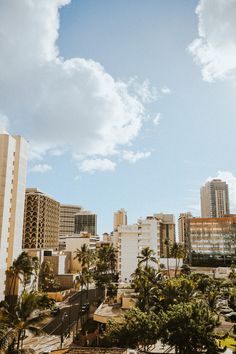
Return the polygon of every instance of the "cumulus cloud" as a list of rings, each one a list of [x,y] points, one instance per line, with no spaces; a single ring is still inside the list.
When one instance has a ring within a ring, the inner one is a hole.
[[[148,158],[151,154],[151,152],[139,152],[127,151],[123,151],[123,156],[122,154],[123,159],[129,161],[131,163],[136,163],[138,160]]]
[[[92,60],[86,60],[82,58],[73,58],[66,60],[61,57],[56,43],[59,32],[59,11],[60,7],[70,3],[70,0],[13,0],[0,2],[0,46],[1,50],[0,63],[0,110],[8,121],[11,132],[23,135],[31,142],[31,159],[42,159],[44,154],[49,153],[56,155],[69,150],[73,153],[85,156],[106,156],[115,153],[124,146],[131,143],[138,135],[145,119],[146,109],[145,104],[156,99],[156,93],[147,80],[139,86],[131,80],[127,82],[116,80],[106,72],[102,65]]]
[[[208,181],[213,179],[214,178],[220,179],[223,181],[227,182],[229,190],[230,206],[231,212],[236,212],[236,177],[232,172],[228,171],[218,171],[215,177],[210,177],[206,180]]]
[[[30,172],[44,173],[52,170],[52,167],[50,165],[46,164],[37,164],[35,165],[30,168]]]
[[[96,171],[114,171],[116,166],[116,163],[108,159],[102,159],[96,158],[98,159],[87,159],[82,162],[79,166],[79,168],[82,172],[86,172],[93,173]]]
[[[199,21],[198,28],[199,37],[192,42],[188,48],[194,59],[201,67],[203,79],[207,81],[212,81],[216,79],[220,79],[231,78],[236,79],[236,0],[200,0],[196,9],[196,13]]]

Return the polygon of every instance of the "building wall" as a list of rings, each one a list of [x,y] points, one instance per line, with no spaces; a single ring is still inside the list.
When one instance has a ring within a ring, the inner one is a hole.
[[[73,272],[78,272],[81,270],[81,266],[77,259],[74,259],[76,253],[75,253],[77,249],[81,249],[81,248],[85,243],[91,250],[95,251],[96,249],[96,238],[89,236],[89,235],[85,237],[77,235],[78,236],[72,236],[66,237],[64,238],[65,246],[65,251],[71,252],[70,267],[70,271]]]
[[[87,232],[91,234],[92,235],[97,235],[97,215],[88,211],[81,211],[75,215],[75,234],[78,234],[82,232]]]
[[[194,218],[190,220],[190,236],[191,250],[197,253],[210,254],[235,254],[236,246],[236,216],[230,216],[232,217],[216,218]]]
[[[116,231],[117,231],[118,227],[122,225],[127,225],[127,212],[123,208],[114,213],[113,224],[113,230]]]
[[[178,219],[178,234],[179,242],[183,244],[188,251],[190,246],[189,241],[189,220],[193,217],[191,213],[189,212],[185,213],[181,213]]]
[[[75,231],[75,214],[81,211],[81,206],[75,205],[69,205],[61,204],[60,207],[60,215],[59,232],[59,236],[66,236],[73,235]]]
[[[14,137],[7,134],[0,134],[0,300],[4,299],[6,276],[6,269],[10,267],[14,259],[21,253],[22,247],[22,230],[23,222],[24,200],[24,195],[26,179],[27,161],[27,156],[28,144],[22,137],[16,136]]]
[[[23,248],[29,249],[32,248],[51,248],[55,249],[58,248],[59,243],[58,239],[59,235],[59,203],[52,198],[48,196],[42,192],[34,188],[30,188],[26,190],[25,207],[24,217],[23,240]]]
[[[146,219],[140,219],[137,224],[131,225],[125,225],[118,227],[118,270],[120,274],[120,280],[125,282],[131,280],[131,275],[137,267],[138,263],[138,256],[140,255],[143,248],[148,247],[154,251],[157,258],[160,258],[160,223],[158,219],[154,217],[149,217]],[[153,263],[152,266],[157,267],[157,264]]]
[[[225,215],[230,214],[229,201],[228,185],[223,181],[216,179],[208,182],[203,186],[201,188],[201,213],[202,217],[208,218],[213,217],[222,217]]]

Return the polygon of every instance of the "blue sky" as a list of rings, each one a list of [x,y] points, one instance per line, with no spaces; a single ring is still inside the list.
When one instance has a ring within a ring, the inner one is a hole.
[[[236,109],[235,90],[236,54],[235,32],[236,2],[223,0],[178,0],[112,0],[53,0],[53,8],[42,7],[45,0],[40,0],[34,8],[28,9],[27,1],[23,1],[25,8],[21,15],[26,17],[22,37],[17,34],[17,1],[13,0],[12,29],[18,44],[21,39],[23,44],[17,46],[19,62],[9,64],[18,73],[16,67],[27,67],[18,93],[15,106],[0,100],[0,127],[5,122],[10,133],[21,133],[31,142],[31,154],[27,185],[39,188],[52,195],[61,202],[78,204],[98,214],[98,229],[100,233],[112,230],[113,212],[122,207],[128,211],[128,222],[133,223],[140,217],[159,212],[174,213],[177,218],[180,212],[191,211],[195,216],[199,215],[199,188],[210,177],[219,177],[229,181],[232,211],[235,211],[236,200],[235,133],[236,124],[235,117]],[[24,36],[32,16],[38,20],[33,34]],[[14,85],[14,78],[6,78],[2,88],[6,90]],[[27,44],[27,50],[26,59],[20,56]],[[115,123],[123,117],[122,129]],[[11,50],[6,46],[6,61]],[[72,58],[83,58],[79,63]],[[94,62],[103,66],[102,71]],[[96,137],[101,128],[102,136]],[[135,101],[127,102],[133,96]],[[227,22],[228,32],[224,29]],[[52,115],[55,119],[50,121]]]

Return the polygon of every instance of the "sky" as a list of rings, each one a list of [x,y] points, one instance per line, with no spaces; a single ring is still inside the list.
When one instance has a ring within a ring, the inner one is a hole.
[[[137,218],[161,212],[174,214],[178,218],[179,213],[190,211],[195,216],[200,215],[199,189],[210,178],[221,178],[229,183],[231,212],[236,212],[236,165],[235,161],[236,141],[236,0],[75,0],[0,0],[0,131],[24,136],[29,142],[29,157],[27,186],[41,189],[62,203],[77,204],[98,214],[98,233],[112,231],[113,212],[121,208],[127,209],[129,223],[135,223]]]

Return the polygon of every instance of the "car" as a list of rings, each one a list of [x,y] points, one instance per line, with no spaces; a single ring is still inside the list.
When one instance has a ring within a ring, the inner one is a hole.
[[[222,308],[219,310],[221,314],[227,314],[233,312],[233,309],[232,309],[228,307],[224,307],[226,308]]]
[[[233,321],[236,321],[236,312],[234,311],[231,312],[226,314],[225,313],[225,317],[226,317]]]
[[[60,309],[61,308],[57,307],[53,309],[52,308],[51,315],[57,316],[60,312]]]

